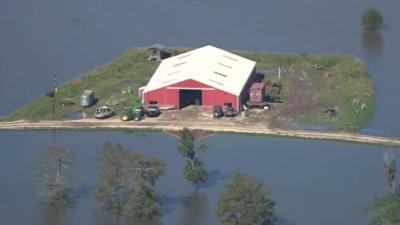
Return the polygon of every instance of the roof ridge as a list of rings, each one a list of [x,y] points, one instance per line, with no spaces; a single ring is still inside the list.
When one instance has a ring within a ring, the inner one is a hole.
[[[169,58],[162,61],[150,80],[144,91],[147,92],[168,86],[189,79],[204,83],[212,87],[220,89],[229,93],[239,95],[248,79],[255,67],[255,62],[246,58],[211,45],[207,45],[202,47],[185,52]]]

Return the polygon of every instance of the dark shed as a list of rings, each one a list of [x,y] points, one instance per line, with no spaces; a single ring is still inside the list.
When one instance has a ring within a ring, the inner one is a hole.
[[[149,60],[161,61],[163,59],[168,57],[168,55],[166,51],[164,46],[158,43],[157,43],[147,49],[149,50]]]

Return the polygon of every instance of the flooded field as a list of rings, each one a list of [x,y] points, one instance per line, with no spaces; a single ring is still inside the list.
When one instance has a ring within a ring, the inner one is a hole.
[[[199,225],[216,224],[215,209],[224,186],[232,177],[233,173],[239,171],[256,177],[272,189],[272,199],[277,202],[276,207],[279,219],[277,224],[366,224],[367,216],[364,210],[373,200],[375,196],[384,196],[391,190],[386,179],[383,156],[386,151],[393,151],[396,161],[400,159],[400,152],[393,149],[374,146],[316,141],[295,140],[282,138],[260,137],[240,135],[215,135],[203,140],[210,147],[202,156],[209,172],[209,178],[197,191],[183,176],[184,159],[177,153],[177,138],[161,133],[81,132],[57,132],[55,136],[50,132],[0,132],[0,140],[2,144],[0,163],[1,188],[0,197],[3,201],[0,208],[3,223],[8,224],[96,224],[135,224],[134,220],[113,215],[99,207],[93,199],[92,191],[99,179],[96,156],[104,142],[109,141],[123,144],[124,147],[161,159],[167,166],[167,173],[157,184],[161,191],[163,206],[161,221],[152,221],[157,224],[188,224]],[[58,209],[49,208],[40,204],[37,194],[37,189],[32,170],[38,163],[38,157],[53,144],[54,138],[57,144],[73,149],[77,155],[72,167],[72,180],[78,199],[71,207]]]
[[[177,0],[161,2],[155,1],[122,1],[117,3],[103,0],[76,0],[61,2],[44,0],[24,1],[3,0],[0,13],[0,115],[6,115],[32,98],[42,95],[50,89],[55,74],[59,83],[69,80],[84,72],[113,59],[129,48],[136,46],[148,46],[158,42],[168,46],[181,46],[198,47],[209,44],[228,49],[237,49],[260,52],[323,54],[347,54],[361,58],[365,63],[376,89],[377,111],[363,133],[399,137],[400,133],[398,118],[400,104],[397,98],[400,80],[398,73],[398,64],[400,29],[397,23],[400,19],[400,2],[306,0],[302,1],[185,1]],[[32,176],[32,169],[37,163],[38,155],[53,144],[53,132],[1,132],[0,134],[0,215],[2,224],[52,225],[71,224],[138,224],[132,220],[111,215],[99,208],[93,200],[91,191],[98,180],[96,161],[96,154],[104,141],[120,142],[128,148],[159,158],[167,164],[167,174],[156,185],[162,189],[163,214],[159,221],[152,221],[151,224],[185,224],[202,225],[217,224],[215,213],[216,204],[226,182],[230,180],[233,172],[240,171],[256,177],[272,188],[272,197],[277,203],[276,207],[279,218],[278,225],[328,225],[367,224],[367,218],[364,210],[373,200],[375,196],[385,196],[389,190],[382,158],[385,151],[392,151],[396,160],[400,160],[398,149],[364,145],[267,137],[219,134],[204,140],[210,147],[203,157],[210,175],[209,180],[197,192],[182,176],[184,161],[176,152],[177,145],[174,137],[160,133],[82,132],[57,132],[57,142],[64,146],[69,146],[78,153],[73,168],[73,183],[78,193],[79,200],[69,208],[56,209],[42,206],[36,197],[37,187]],[[362,13],[370,4],[382,12],[386,25],[379,33],[367,34],[362,31],[360,21]]]

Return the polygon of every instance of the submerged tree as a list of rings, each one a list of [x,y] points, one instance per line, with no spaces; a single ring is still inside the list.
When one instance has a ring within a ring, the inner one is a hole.
[[[72,202],[73,199],[72,194],[72,188],[70,182],[70,168],[73,161],[75,157],[75,153],[71,149],[67,149],[59,146],[54,146],[49,148],[49,150],[40,156],[39,162],[38,166],[34,170],[35,176],[39,183],[39,196],[41,200],[45,203],[55,205],[65,205]]]
[[[152,218],[160,214],[161,206],[159,190],[149,183],[139,183],[134,192],[130,195],[123,212],[124,215],[132,216],[138,218]]]
[[[399,225],[400,223],[400,194],[398,191],[397,193],[391,194],[387,197],[386,198],[378,199],[374,204],[369,210],[370,213],[372,217],[371,224],[374,225]]]
[[[112,212],[128,216],[133,216],[139,218],[152,218],[160,213],[161,205],[159,198],[159,192],[155,186],[156,180],[165,173],[165,166],[160,160],[148,157],[132,151],[124,149],[121,144],[113,144],[108,142],[103,145],[103,149],[98,153],[98,161],[100,169],[100,176],[103,182],[95,189],[95,196],[98,202],[104,207]]]
[[[207,180],[208,174],[204,164],[199,157],[199,154],[207,149],[207,146],[202,144],[197,144],[193,135],[189,129],[183,128],[181,132],[181,139],[179,140],[178,151],[180,154],[186,158],[186,164],[184,172],[185,178],[191,182],[197,187],[201,182],[205,182]]]
[[[362,17],[362,23],[361,21],[363,28],[367,31],[374,31],[378,30],[383,23],[383,17],[379,11],[375,9],[370,7],[364,13]]]
[[[197,187],[199,186],[199,184],[206,181],[208,177],[208,173],[206,169],[204,164],[198,159],[193,163],[191,163],[187,162],[184,169],[184,174],[185,178],[191,182]]]
[[[397,185],[396,182],[396,164],[394,156],[392,152],[385,152],[383,156],[384,166],[386,173],[386,175],[391,192],[394,193],[396,190]]]
[[[222,225],[268,225],[273,224],[276,219],[274,208],[275,202],[268,198],[269,197],[271,190],[263,185],[262,183],[251,177],[240,173],[236,173],[233,178],[232,182],[226,185],[227,190],[221,197],[218,203],[217,214],[218,219]]]

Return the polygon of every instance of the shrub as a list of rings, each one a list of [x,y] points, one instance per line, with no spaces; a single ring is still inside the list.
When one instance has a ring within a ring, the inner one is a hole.
[[[370,31],[376,31],[383,23],[383,17],[379,11],[373,8],[368,8],[364,13],[362,17],[362,25],[365,30]]]

